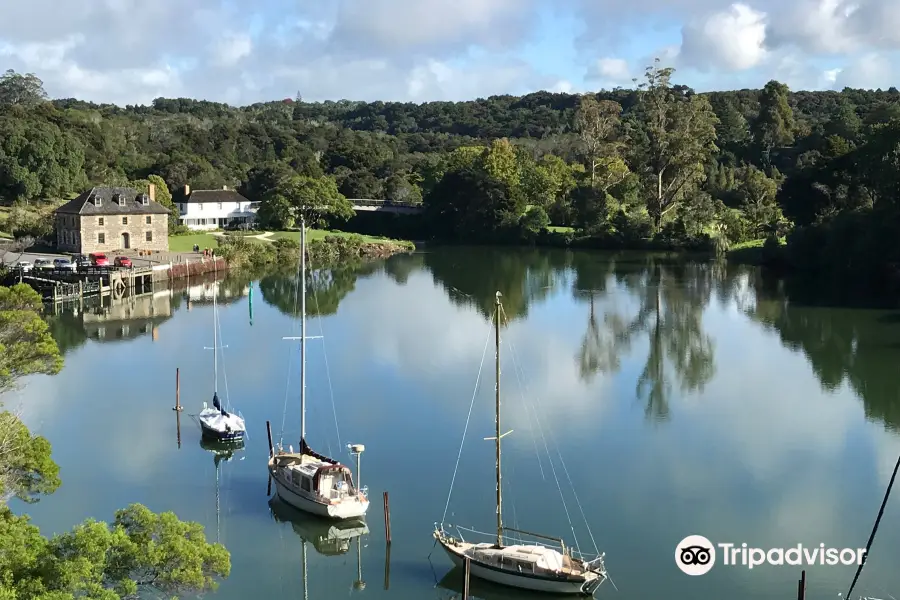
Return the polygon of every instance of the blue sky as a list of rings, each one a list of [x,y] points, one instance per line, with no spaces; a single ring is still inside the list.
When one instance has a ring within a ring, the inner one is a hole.
[[[51,0],[7,0],[0,5],[0,67],[38,74],[53,97],[72,97],[123,104],[147,103],[156,97],[191,97],[242,104],[294,96],[299,91],[307,100],[344,99],[402,101],[455,100],[544,89],[577,92],[630,85],[656,55],[678,70],[674,80],[702,90],[759,87],[774,78],[796,89],[887,88],[899,80],[900,16],[895,0],[752,0],[736,3],[720,0],[359,0],[313,3],[296,0],[263,0],[250,4],[211,0],[158,0],[150,4],[133,0],[89,0],[76,4]],[[110,31],[130,32],[117,38]]]

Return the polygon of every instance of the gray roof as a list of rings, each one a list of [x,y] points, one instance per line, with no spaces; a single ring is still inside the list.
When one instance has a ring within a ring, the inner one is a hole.
[[[185,201],[189,203],[246,202],[250,201],[235,190],[217,189],[219,190],[192,190],[190,194]]]
[[[144,205],[142,201],[144,194],[137,192],[134,188],[120,187],[94,187],[57,209],[56,213],[76,214],[86,216],[94,215],[101,216],[109,215],[144,214],[169,214],[169,210],[157,202],[148,200],[148,204]],[[125,203],[121,206],[114,198],[121,197],[125,198]],[[100,206],[95,205],[94,198],[101,198]]]

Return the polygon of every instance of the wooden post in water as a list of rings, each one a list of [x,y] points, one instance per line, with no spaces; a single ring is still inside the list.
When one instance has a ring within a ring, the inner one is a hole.
[[[390,559],[391,547],[390,543],[386,543],[385,556],[384,586],[384,590],[389,590],[390,578]]]
[[[805,600],[806,592],[806,573],[804,569],[801,573],[801,577],[798,583],[798,597],[797,595],[798,600]]]
[[[181,444],[180,421],[180,411],[176,411],[176,424],[177,442],[177,446],[179,450],[181,448]]]
[[[183,408],[180,404],[180,368],[176,368],[176,399],[175,406],[173,410],[182,412]]]
[[[270,421],[266,421],[267,433],[268,438],[269,456],[272,457],[274,456],[274,449],[272,433]]]
[[[464,559],[464,580],[463,595],[462,600],[468,600],[469,596],[470,582],[470,578],[471,568],[470,559],[467,555]]]
[[[383,494],[384,514],[386,544],[389,545],[391,544],[391,530],[390,521],[389,498],[388,493],[386,490]]]

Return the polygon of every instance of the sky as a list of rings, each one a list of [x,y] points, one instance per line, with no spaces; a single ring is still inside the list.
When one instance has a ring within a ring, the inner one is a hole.
[[[889,0],[754,0],[738,3],[718,0],[260,0],[239,3],[235,0],[82,0],[3,0],[0,4],[0,68],[33,73],[42,79],[50,96],[123,104],[146,104],[156,97],[190,97],[240,105],[300,96],[305,100],[459,101],[499,94],[521,94],[541,90],[577,92],[632,86],[655,57],[677,69],[672,81],[700,90],[757,88],[774,78],[796,89],[889,88],[900,78],[900,2]]]

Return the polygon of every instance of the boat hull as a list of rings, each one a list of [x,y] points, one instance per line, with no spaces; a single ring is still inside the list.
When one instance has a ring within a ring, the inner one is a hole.
[[[276,492],[279,498],[289,505],[299,510],[321,517],[340,520],[349,519],[358,519],[364,517],[369,506],[369,500],[351,501],[345,501],[334,504],[325,503],[309,497],[298,494],[282,483],[277,476],[270,472]]]
[[[588,596],[593,595],[585,590],[585,581],[561,580],[534,575],[517,573],[489,566],[470,558],[470,574],[475,577],[501,585],[543,593]],[[464,568],[464,556],[441,542],[442,547],[456,567]]]
[[[243,441],[245,432],[241,430],[222,431],[208,427],[201,421],[200,425],[201,425],[202,436],[209,440],[223,442],[236,442]]]

